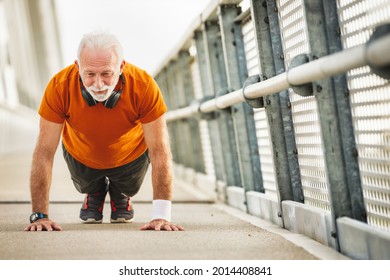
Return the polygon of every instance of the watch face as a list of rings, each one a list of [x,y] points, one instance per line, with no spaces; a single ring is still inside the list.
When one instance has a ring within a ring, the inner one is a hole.
[[[31,224],[32,223],[36,221],[37,219],[38,221],[38,217],[39,218],[37,213],[33,213],[32,215],[31,213],[30,220]]]

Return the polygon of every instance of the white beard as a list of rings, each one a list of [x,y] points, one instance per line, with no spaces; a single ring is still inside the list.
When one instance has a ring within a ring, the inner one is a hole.
[[[102,102],[108,99],[115,87],[115,85],[113,86],[109,86],[105,85],[99,89],[93,86],[87,87],[86,88],[86,89],[96,101],[101,102]],[[107,92],[103,94],[98,94],[94,92],[97,92],[104,91],[107,90]]]
[[[112,86],[103,85],[100,89],[93,86],[87,87],[85,87],[86,89],[96,101],[101,102],[103,102],[107,100],[110,96],[115,88],[116,84],[118,83],[119,77],[118,75],[118,77]],[[103,94],[97,94],[96,92],[104,91],[107,90],[107,92]]]

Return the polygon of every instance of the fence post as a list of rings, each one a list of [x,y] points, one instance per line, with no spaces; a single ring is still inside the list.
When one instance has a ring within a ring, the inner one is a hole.
[[[182,133],[186,135],[188,144],[187,148],[189,152],[187,152],[188,162],[187,161],[188,166],[199,172],[205,172],[204,161],[202,155],[203,155],[201,143],[199,125],[198,120],[193,118],[187,119],[186,128],[188,130]],[[183,107],[188,106],[195,98],[191,74],[191,57],[188,51],[180,51],[178,58],[178,75],[180,72],[181,78],[181,91],[183,95],[183,100],[184,104]]]
[[[271,95],[265,97],[265,108],[270,125],[270,129],[276,177],[279,193],[279,201],[290,200],[299,202],[303,202],[303,193],[302,188],[293,126],[289,101],[288,90]],[[251,0],[252,13],[259,52],[261,71],[264,79],[270,78],[285,71],[277,10],[274,1],[269,1]]]
[[[167,67],[164,67],[155,78],[159,86],[163,96],[164,101],[169,111],[170,110],[174,110],[174,108],[171,102],[171,96],[170,98],[171,92],[169,89],[168,80]],[[167,125],[170,138],[170,144],[173,160],[177,160],[177,147],[175,139],[176,139],[175,134],[175,122],[168,122]]]
[[[351,142],[352,125],[343,128],[343,133],[340,125],[345,125],[346,121],[352,122],[347,115],[350,114],[350,110],[346,104],[345,95],[345,86],[339,78],[332,83],[331,78],[313,82],[314,94],[317,101],[321,131],[323,139],[328,183],[328,188],[330,197],[333,227],[332,237],[337,238],[337,230],[336,219],[345,216],[360,220],[365,220],[365,213],[362,193],[355,176],[353,176],[353,188],[348,186],[349,183],[348,176],[359,171],[351,169],[352,165],[349,163],[347,168],[346,160],[357,162],[350,153],[346,155],[343,151],[346,145],[352,145],[352,150],[354,146],[354,141]],[[324,8],[325,4],[331,5],[335,8],[335,4],[328,1],[324,4],[322,0],[304,0],[308,30],[308,35],[311,53],[314,59],[328,55],[330,48],[334,49],[336,42],[329,42],[329,39],[336,39],[335,36],[330,36],[332,31],[327,32],[328,25],[332,26],[332,30],[336,32],[338,28],[325,15]],[[334,21],[336,18],[333,10],[332,15]],[[327,10],[329,15],[332,10]]]
[[[178,120],[173,123],[171,130],[171,141],[174,145],[176,152],[173,154],[175,162],[182,165],[185,163],[186,147],[183,147],[183,144],[181,140],[181,136],[183,132],[182,125],[182,120]],[[174,95],[178,93],[178,87],[176,79],[177,70],[176,67],[177,61],[173,60],[168,64],[167,70],[167,83],[169,95],[169,103],[171,106],[171,110],[179,108],[179,103],[180,101],[176,95]]]
[[[335,100],[338,116],[342,148],[345,161],[345,169],[348,188],[351,202],[352,212],[352,218],[365,222],[367,222],[367,215],[364,204],[359,165],[358,160],[358,156],[355,139],[348,87],[347,83],[346,74],[332,77],[332,89],[336,97]],[[340,31],[337,8],[337,3],[334,1],[324,0],[323,5],[325,16],[329,53],[337,52],[342,50],[342,45],[340,35]]]
[[[231,111],[233,119],[234,129],[236,133],[237,146],[239,163],[241,174],[242,184],[246,192],[254,190],[264,192],[261,173],[260,163],[255,124],[253,116],[253,108],[244,102],[236,105],[232,106]],[[223,52],[227,77],[228,88],[234,90],[241,89],[248,76],[246,61],[246,57],[241,27],[241,22],[236,21],[237,16],[241,14],[241,8],[235,5],[221,5],[218,9],[219,21],[221,28]]]
[[[193,153],[191,150],[192,146],[192,133],[189,127],[189,119],[181,119],[175,122],[178,127],[176,137],[178,142],[181,149],[181,162],[184,166],[189,168],[193,166],[193,160],[194,162]],[[176,105],[176,109],[183,108],[188,106],[186,95],[186,90],[184,86],[184,79],[185,81],[182,57],[179,55],[176,59],[172,66],[173,66],[174,75],[175,91],[173,92],[175,96]]]
[[[215,112],[217,117],[215,127],[219,132],[220,138],[220,142],[215,142],[211,145],[220,145],[222,150],[222,157],[218,160],[222,160],[225,183],[229,186],[241,186],[241,177],[238,162],[237,146],[230,108]],[[203,25],[203,34],[207,60],[208,71],[213,91],[214,97],[230,92],[227,82],[226,71],[220,35],[219,36],[220,29],[218,23],[215,21],[206,21]]]
[[[196,47],[197,55],[197,61],[199,69],[201,85],[203,93],[204,99],[213,98],[213,92],[211,82],[209,74],[208,76],[207,58],[203,34],[202,30],[196,30],[194,33],[194,38]],[[219,133],[216,121],[214,120],[216,113],[214,112],[203,118],[207,119],[207,122],[211,145],[212,155],[215,172],[215,176],[217,181],[225,181],[224,179],[225,177],[223,167],[222,153],[221,146],[217,144],[220,142],[219,137]]]

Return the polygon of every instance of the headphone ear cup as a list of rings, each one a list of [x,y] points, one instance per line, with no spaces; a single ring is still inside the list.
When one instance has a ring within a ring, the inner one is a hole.
[[[84,99],[88,105],[88,106],[92,106],[96,105],[96,100],[88,93],[86,89],[81,89],[82,95]]]
[[[116,105],[120,98],[125,82],[124,76],[120,72],[121,86],[121,87],[118,92],[114,91],[112,93],[109,98],[105,101],[104,106],[111,109]]]
[[[113,92],[107,100],[105,101],[104,106],[111,109],[115,106],[118,101],[120,97],[121,91],[117,92],[113,91]]]

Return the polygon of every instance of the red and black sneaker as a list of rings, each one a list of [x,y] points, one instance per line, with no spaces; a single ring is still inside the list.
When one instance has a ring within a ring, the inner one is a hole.
[[[126,196],[127,197],[123,196],[123,197],[119,199],[114,199],[111,195],[111,223],[129,223],[133,221],[134,215],[134,211],[132,207],[131,198]]]
[[[80,211],[80,219],[82,223],[102,223],[103,215],[103,213],[102,215],[106,195],[108,191],[101,191],[103,192],[88,193],[85,197],[84,202]]]

